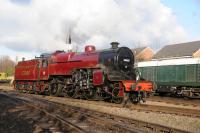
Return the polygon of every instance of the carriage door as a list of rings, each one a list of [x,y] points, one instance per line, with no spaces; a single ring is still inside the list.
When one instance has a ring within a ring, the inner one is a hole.
[[[44,58],[41,60],[40,71],[40,80],[47,80],[48,78],[48,60]]]
[[[197,61],[199,62],[195,65],[197,66],[196,71],[196,75],[197,73],[196,78],[196,83],[197,81],[199,87],[200,83],[200,61]]]

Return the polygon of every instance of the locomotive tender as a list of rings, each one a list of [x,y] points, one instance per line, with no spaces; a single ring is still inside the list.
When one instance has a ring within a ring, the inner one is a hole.
[[[57,51],[51,54],[42,54],[41,56],[31,60],[23,61],[18,62],[15,68],[15,78],[14,87],[16,90],[29,92],[32,93],[42,93],[48,95],[54,95],[56,96],[63,95],[68,97],[89,99],[106,100],[111,101],[115,103],[122,103],[125,97],[128,97],[132,103],[138,102],[144,98],[146,94],[151,92],[152,88],[152,83],[145,81],[137,81],[134,67],[134,56],[132,52],[129,48],[125,47],[118,47],[119,43],[117,42],[111,42],[112,48],[103,50],[96,51],[94,46],[90,45],[85,47],[85,52],[79,53],[71,52]]]
[[[200,59],[198,58],[177,58],[179,59],[174,59],[158,60],[142,62],[138,62],[137,66],[138,72],[139,70],[141,74],[141,78],[151,81],[154,83],[154,88],[155,92],[159,93],[160,95],[167,94],[178,96],[193,98],[200,98]]]

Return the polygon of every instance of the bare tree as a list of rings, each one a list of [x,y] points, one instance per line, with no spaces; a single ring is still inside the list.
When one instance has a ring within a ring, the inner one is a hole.
[[[11,60],[9,56],[1,56],[0,59],[0,72],[5,72],[10,76],[14,74],[14,72],[15,62]]]

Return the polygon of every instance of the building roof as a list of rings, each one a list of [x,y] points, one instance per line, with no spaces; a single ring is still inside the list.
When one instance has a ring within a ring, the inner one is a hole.
[[[182,43],[178,44],[168,45],[164,47],[159,51],[155,54],[153,58],[155,59],[170,58],[185,57],[192,57],[194,53],[200,49],[200,41],[196,41],[194,42]]]
[[[193,64],[199,64],[200,60],[200,58],[177,58],[179,59],[175,59],[159,60],[148,61],[138,62],[137,65],[136,63],[137,67],[142,67],[157,66],[162,66],[177,65],[184,65],[188,64],[186,65]]]
[[[135,48],[131,50],[133,51],[135,55],[137,55],[145,49],[148,47],[138,47],[140,48]]]

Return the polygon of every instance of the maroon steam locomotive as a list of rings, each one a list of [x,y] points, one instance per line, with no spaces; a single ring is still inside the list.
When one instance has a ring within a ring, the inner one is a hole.
[[[18,62],[15,68],[15,76],[14,87],[16,90],[29,92],[30,93],[35,93],[58,96],[61,95],[74,98],[94,99],[101,100],[111,101],[115,103],[120,103],[124,101],[124,97],[129,97],[130,101],[134,103],[138,102],[146,96],[146,94],[152,92],[152,83],[145,81],[140,81],[136,80],[137,75],[134,68],[134,56],[132,52],[129,48],[125,47],[118,47],[119,43],[111,42],[112,48],[103,50],[96,51],[94,46],[90,45],[85,47],[85,52],[79,53],[71,52],[57,51],[51,54],[42,54],[41,56],[34,59],[25,61],[25,60]]]

